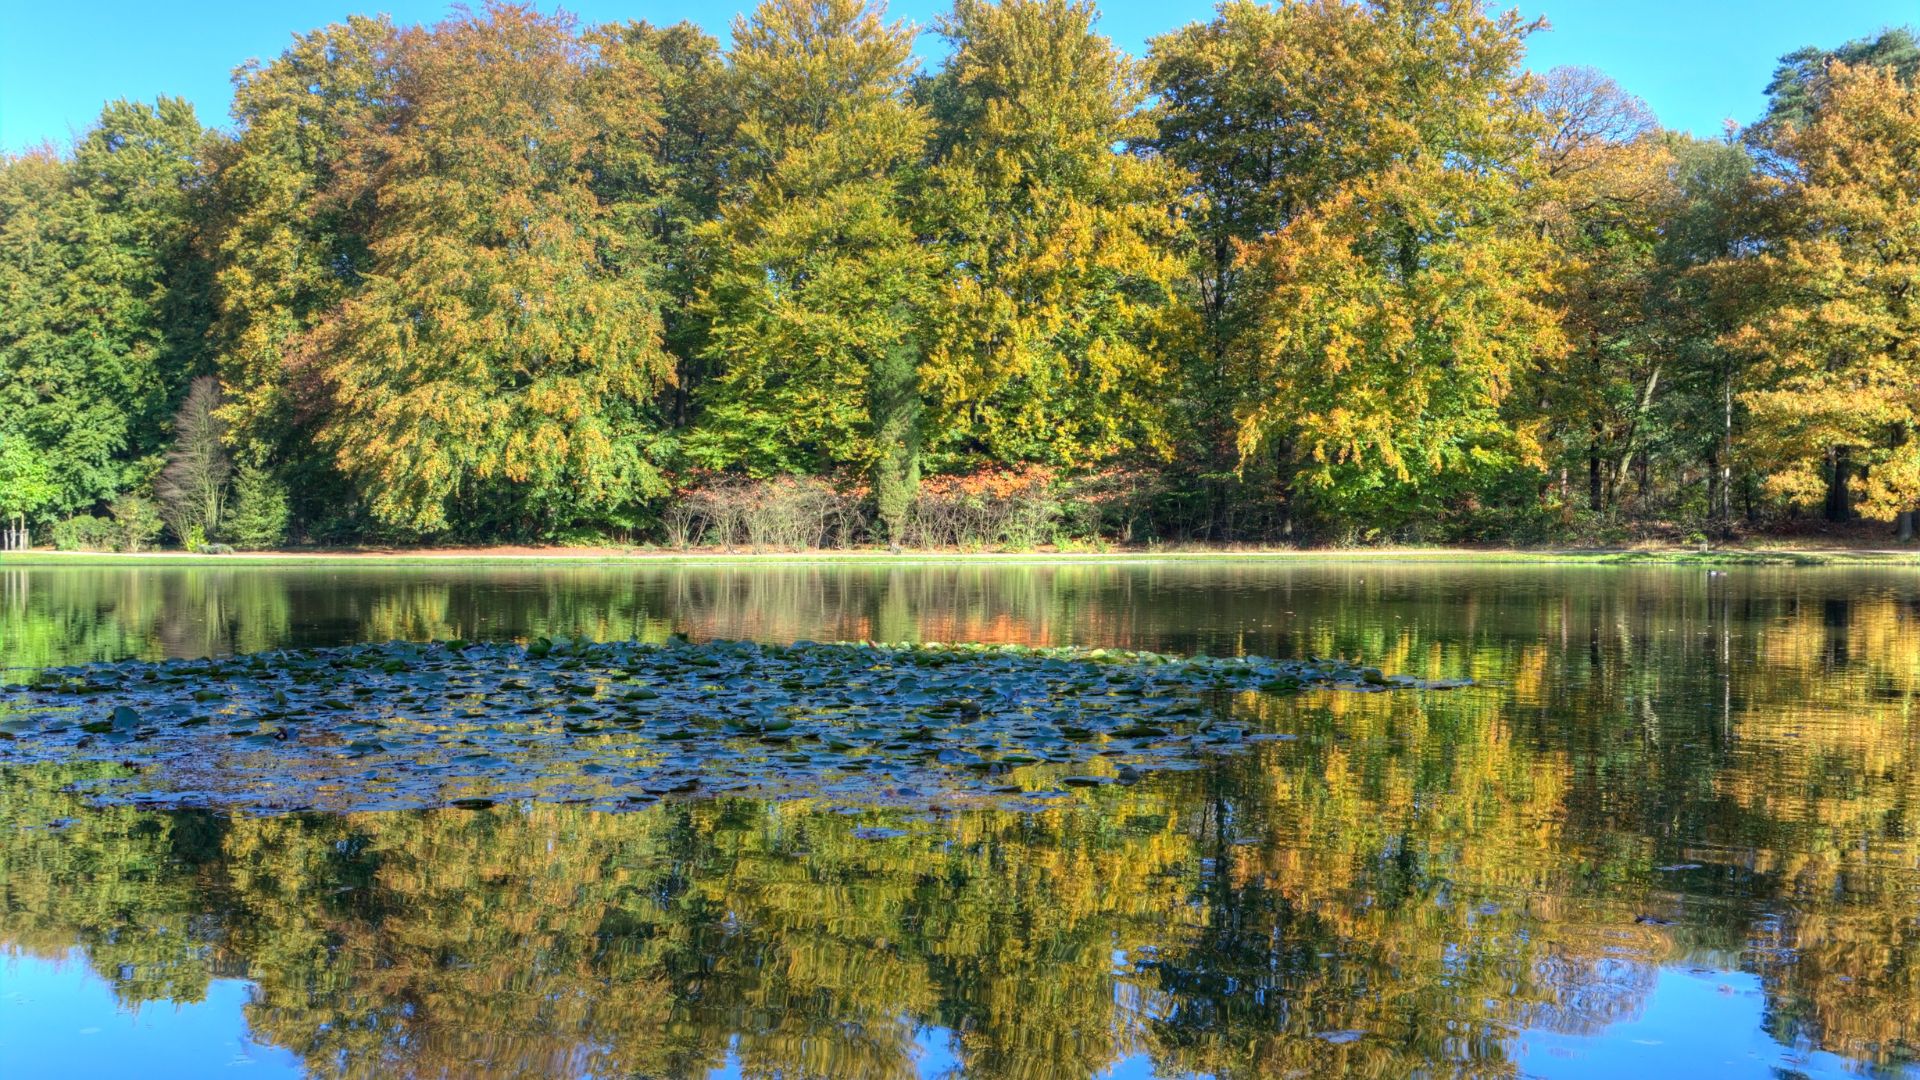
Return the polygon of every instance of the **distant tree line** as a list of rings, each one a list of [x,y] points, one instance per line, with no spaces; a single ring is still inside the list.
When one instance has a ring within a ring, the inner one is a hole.
[[[778,503],[776,533],[913,543],[962,520],[1013,522],[980,542],[1055,534],[1145,541],[1532,540],[1734,532],[1801,516],[1884,519],[1910,537],[1920,481],[1920,45],[1907,30],[1782,58],[1760,121],[1713,141],[1661,129],[1645,106],[1594,69],[1526,70],[1524,41],[1540,25],[1447,0],[1224,2],[1213,19],[1156,36],[1138,61],[1100,35],[1091,2],[960,0],[931,26],[943,58],[923,72],[912,57],[917,31],[862,0],[767,0],[721,43],[691,25],[594,25],[503,3],[416,28],[364,16],[297,36],[281,56],[237,69],[231,128],[206,130],[183,99],[111,103],[77,144],[0,159],[0,514],[9,543],[50,524],[69,546],[425,540],[711,539],[700,528]]]

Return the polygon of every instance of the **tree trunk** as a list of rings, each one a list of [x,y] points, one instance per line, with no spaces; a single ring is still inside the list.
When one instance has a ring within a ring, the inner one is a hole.
[[[1708,451],[1706,462],[1706,502],[1709,517],[1724,528],[1724,524],[1719,511],[1723,496],[1721,491],[1722,477],[1718,451],[1717,447]]]
[[[1916,511],[1909,510],[1898,514],[1896,521],[1896,540],[1900,542],[1910,542],[1914,539]]]
[[[1603,509],[1602,470],[1601,460],[1596,448],[1589,454],[1588,467],[1589,504],[1591,511],[1598,512]]]
[[[1824,514],[1827,521],[1837,523],[1849,520],[1851,512],[1849,484],[1852,469],[1849,449],[1845,447],[1832,447],[1827,454],[1829,467],[1828,488],[1825,501]]]
[[[1723,533],[1732,535],[1732,502],[1731,467],[1733,460],[1733,396],[1731,375],[1729,373],[1723,381],[1724,395],[1724,416],[1721,449],[1718,457],[1720,462],[1722,499],[1720,516]]]

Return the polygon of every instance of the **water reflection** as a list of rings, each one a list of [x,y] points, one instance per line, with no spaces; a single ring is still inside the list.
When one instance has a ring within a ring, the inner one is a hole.
[[[385,638],[585,631],[605,636],[964,638],[1360,656],[1394,670],[1483,680],[1461,694],[1323,696],[1267,704],[1266,726],[1289,736],[1130,788],[1079,792],[1044,813],[825,812],[801,802],[706,801],[607,816],[560,804],[403,814],[254,817],[91,808],[63,789],[91,768],[13,770],[0,777],[0,938],[21,963],[80,955],[122,1003],[197,1002],[235,978],[253,983],[241,1010],[248,1036],[328,1075],[913,1076],[1088,1077],[1119,1063],[1168,1076],[1501,1074],[1912,1072],[1920,1040],[1920,580],[1896,575],[1816,572],[1506,571],[1160,566],[469,574],[35,571],[0,595],[8,664]]]

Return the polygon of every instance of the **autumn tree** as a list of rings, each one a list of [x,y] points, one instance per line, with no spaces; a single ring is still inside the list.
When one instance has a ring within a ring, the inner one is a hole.
[[[665,346],[676,364],[676,375],[663,406],[671,424],[684,428],[693,418],[695,394],[708,375],[711,363],[706,354],[706,320],[697,309],[697,294],[706,272],[702,226],[715,218],[727,187],[739,110],[734,98],[735,85],[716,40],[689,22],[666,26],[634,22],[595,31],[609,46],[652,71],[660,87],[659,135],[649,154],[630,156],[621,169],[604,172],[599,183],[627,211],[623,227],[644,238],[651,252],[661,298]]]
[[[906,100],[913,31],[858,0],[767,0],[750,17],[736,20],[729,68],[740,117],[729,165],[732,183],[705,237],[710,270],[696,310],[708,321],[706,353],[714,368],[699,430],[688,436],[688,453],[701,464],[763,475],[793,472],[846,472],[871,477],[877,489],[910,484],[917,458],[921,317],[939,259],[916,230],[911,195],[930,129],[925,110]],[[898,537],[898,518],[886,525]]]
[[[1243,480],[1254,486],[1252,465],[1240,447],[1235,412],[1245,391],[1227,357],[1251,331],[1241,247],[1284,226],[1324,192],[1337,176],[1335,158],[1361,129],[1348,88],[1357,89],[1366,65],[1345,42],[1365,32],[1367,19],[1359,7],[1340,4],[1269,4],[1232,0],[1220,5],[1215,16],[1150,40],[1150,86],[1158,100],[1149,151],[1179,166],[1189,179],[1184,253],[1190,268],[1185,297],[1198,322],[1176,374],[1174,410],[1180,419],[1175,468],[1186,468],[1181,485],[1206,492],[1202,531],[1218,537],[1236,531],[1233,503],[1285,501],[1288,467],[1270,460],[1272,488],[1254,493],[1240,491]],[[1269,445],[1268,459],[1285,459],[1287,447]]]
[[[494,5],[427,29],[407,30],[397,41],[392,119],[355,132],[334,199],[372,204],[365,280],[304,338],[296,367],[320,381],[328,410],[320,432],[342,470],[358,483],[374,516],[390,526],[427,533],[486,522],[501,530],[550,534],[585,520],[605,521],[664,489],[649,451],[657,433],[650,406],[673,372],[660,343],[659,304],[618,216],[593,186],[600,163],[657,136],[657,84],[639,64],[602,78],[606,58],[575,35],[570,18],[541,16],[528,8]]]
[[[1082,465],[1139,445],[1164,443],[1160,408],[1177,308],[1175,290],[1183,270],[1172,240],[1184,176],[1166,160],[1116,151],[1150,136],[1140,66],[1097,32],[1093,5],[1073,0],[960,0],[935,26],[952,51],[922,92],[935,117],[935,163],[927,175],[927,197],[952,270],[941,286],[921,377],[947,454],[974,452],[996,461]]]
[[[1216,300],[1217,349],[1236,403],[1234,436],[1242,463],[1274,447],[1290,469],[1297,495],[1326,516],[1393,527],[1431,513],[1446,500],[1539,459],[1533,433],[1501,414],[1509,391],[1539,358],[1559,350],[1558,326],[1542,300],[1548,254],[1526,215],[1534,149],[1520,60],[1529,26],[1513,14],[1491,18],[1477,6],[1407,0],[1363,8],[1336,3],[1287,3],[1273,9],[1224,8],[1216,25],[1155,42],[1169,96],[1162,145],[1176,138],[1203,149],[1193,166],[1205,189],[1219,188],[1228,208],[1197,226],[1229,260],[1203,264],[1202,291],[1231,289]],[[1216,167],[1219,136],[1267,166]]]
[[[370,190],[340,181],[355,144],[393,117],[397,30],[387,19],[357,17],[298,36],[283,54],[264,64],[252,60],[235,71],[232,113],[237,135],[213,147],[216,243],[217,363],[225,391],[223,418],[241,458],[254,463],[273,462],[323,488],[332,463],[313,439],[320,404],[313,385],[299,382],[293,358],[304,339],[334,307],[358,290],[371,263],[368,238],[374,206]]]
[[[1735,265],[1757,245],[1752,207],[1755,161],[1741,141],[1695,139],[1669,134],[1667,141],[1673,159],[1648,296],[1654,336],[1670,360],[1672,374],[1659,419],[1669,454],[1698,463],[1705,475],[1705,485],[1694,485],[1703,501],[1699,513],[1722,535],[1733,529],[1736,500],[1750,512],[1758,489],[1752,462],[1742,458],[1739,434],[1747,418],[1738,393],[1752,374],[1746,357],[1723,340],[1749,314],[1753,291],[1747,286],[1748,268]]]
[[[1765,246],[1752,260],[1750,274],[1764,297],[1759,312],[1729,338],[1730,344],[1755,357],[1759,373],[1742,399],[1753,414],[1750,449],[1770,466],[1768,487],[1794,503],[1821,503],[1829,520],[1844,520],[1854,511],[1853,481],[1865,480],[1859,509],[1872,517],[1899,518],[1909,532],[1920,486],[1920,321],[1909,295],[1920,265],[1920,90],[1890,66],[1849,66],[1834,62],[1813,91],[1815,102],[1806,123],[1787,122],[1771,138],[1769,149],[1791,168],[1771,201]]]
[[[1604,75],[1590,68],[1555,68],[1540,78],[1530,105],[1543,125],[1540,152],[1542,203],[1537,211],[1543,235],[1558,247],[1551,274],[1569,348],[1562,362],[1540,366],[1540,408],[1557,429],[1553,447],[1563,472],[1572,467],[1584,473],[1585,502],[1592,511],[1607,509],[1619,500],[1636,456],[1644,463],[1648,437],[1670,360],[1653,323],[1651,297],[1664,212],[1670,204],[1672,153],[1650,110]]]

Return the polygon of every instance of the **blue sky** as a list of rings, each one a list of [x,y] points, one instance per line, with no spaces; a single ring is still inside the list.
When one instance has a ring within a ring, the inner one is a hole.
[[[322,26],[354,11],[385,11],[401,22],[432,21],[448,9],[437,0],[0,0],[0,147],[14,152],[49,139],[61,145],[90,122],[104,101],[117,97],[149,99],[162,92],[188,97],[205,123],[226,124],[230,71],[246,58],[277,55],[294,31]],[[1532,67],[1579,64],[1601,68],[1650,104],[1665,124],[1704,136],[1718,134],[1723,120],[1750,121],[1762,107],[1762,91],[1778,55],[1806,44],[1830,46],[1894,25],[1920,21],[1916,0],[1515,0],[1524,15],[1546,15],[1553,27],[1530,43]],[[656,23],[692,19],[720,36],[742,4],[726,0],[576,0],[562,5],[593,22],[646,18]],[[1109,1],[1103,5],[1103,29],[1124,48],[1140,53],[1148,36],[1209,15],[1213,0]],[[948,5],[940,0],[896,0],[894,14],[922,23]]]

